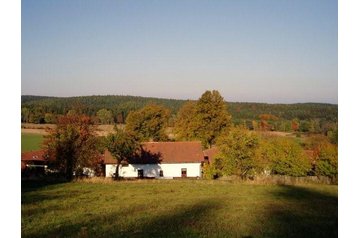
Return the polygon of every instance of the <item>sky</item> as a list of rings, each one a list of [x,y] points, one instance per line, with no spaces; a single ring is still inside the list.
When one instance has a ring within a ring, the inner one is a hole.
[[[206,90],[218,90],[226,101],[280,103],[302,103],[307,102],[338,103],[338,32],[337,1],[327,0],[215,0],[182,0],[178,1],[134,0],[126,1],[112,0],[22,0],[21,12],[21,95],[63,96],[109,95],[129,95],[181,99],[197,99]]]

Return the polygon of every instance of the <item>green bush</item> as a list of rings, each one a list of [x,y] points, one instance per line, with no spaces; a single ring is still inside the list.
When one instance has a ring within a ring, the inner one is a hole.
[[[329,143],[325,143],[321,145],[320,145],[315,168],[316,175],[332,177],[336,177],[338,174],[338,147]]]
[[[306,176],[311,169],[311,164],[308,157],[304,152],[302,148],[296,141],[286,138],[273,138],[267,145],[266,152],[265,154],[270,162],[270,168],[272,173],[275,174],[285,175],[292,176]]]

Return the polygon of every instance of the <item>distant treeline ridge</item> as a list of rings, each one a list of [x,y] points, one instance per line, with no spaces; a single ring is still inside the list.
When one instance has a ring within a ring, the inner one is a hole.
[[[110,111],[114,119],[109,122],[120,123],[124,123],[126,117],[130,111],[137,110],[151,103],[162,105],[170,109],[173,122],[179,109],[187,100],[167,99],[146,97],[113,95],[101,96],[58,97],[35,96],[27,95],[21,96],[22,122],[43,123],[52,123],[56,115],[64,115],[73,110],[95,117],[100,109],[106,109]],[[256,122],[260,123],[260,119],[266,115],[272,115],[267,118],[272,119],[271,125],[282,128],[274,128],[272,129],[286,131],[285,127],[292,129],[291,121],[296,120],[311,127],[314,124],[319,124],[322,128],[322,124],[336,124],[338,119],[338,105],[333,104],[313,103],[279,104],[257,103],[235,102],[227,102],[228,110],[232,116],[232,121],[236,124],[245,124],[250,128],[254,127]]]

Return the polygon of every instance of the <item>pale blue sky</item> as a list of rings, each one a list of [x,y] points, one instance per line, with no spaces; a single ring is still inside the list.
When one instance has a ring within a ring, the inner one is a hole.
[[[276,103],[317,102],[338,103],[338,49],[337,44],[338,34],[337,1],[327,0],[223,0],[153,1],[147,0],[115,1],[103,0],[22,0],[22,94],[57,96],[104,95],[108,94],[145,96],[187,99],[197,99],[207,89],[218,89],[227,101],[243,101]]]

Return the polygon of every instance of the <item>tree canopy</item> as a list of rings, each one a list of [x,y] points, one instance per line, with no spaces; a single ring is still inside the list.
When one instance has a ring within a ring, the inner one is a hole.
[[[117,161],[116,173],[115,174],[116,178],[118,178],[119,174],[119,167],[121,164],[122,160],[127,160],[133,156],[139,148],[140,145],[135,136],[115,126],[114,129],[115,129],[115,133],[113,133],[109,134],[106,138],[106,146],[108,150]]]
[[[178,140],[192,140],[199,139],[198,134],[196,130],[197,126],[196,125],[197,121],[194,119],[196,114],[196,102],[192,101],[187,101],[180,109],[177,115],[174,126],[174,131]]]
[[[58,118],[57,126],[53,129],[49,129],[49,134],[46,138],[44,144],[47,151],[49,162],[57,169],[64,174],[68,180],[72,180],[74,173],[77,175],[82,175],[84,167],[95,168],[99,155],[97,148],[97,139],[95,135],[95,129],[89,117],[84,115],[66,115]]]
[[[238,175],[244,178],[253,177],[257,172],[261,172],[262,168],[262,162],[260,161],[261,157],[259,156],[258,151],[260,144],[259,138],[255,133],[248,130],[242,127],[232,127],[227,133],[223,134],[218,138],[217,142],[217,146],[220,152],[217,156],[216,164],[220,163],[223,176],[224,175]]]
[[[96,115],[98,118],[101,124],[112,124],[114,122],[113,115],[111,111],[104,108],[97,111]]]
[[[169,109],[165,108],[164,106],[160,106],[155,104],[149,104],[141,109],[134,111],[130,112],[126,119],[126,125],[125,127],[128,132],[134,135],[141,141],[164,141],[168,139],[165,131],[167,127],[169,119],[170,113]]]
[[[176,131],[179,137],[179,138],[188,140],[193,139],[200,139],[204,147],[210,147],[214,144],[217,137],[227,128],[231,125],[231,117],[227,110],[227,108],[223,98],[218,91],[214,90],[212,91],[206,91],[199,99],[196,103],[192,102],[187,102],[180,110],[176,122]]]

